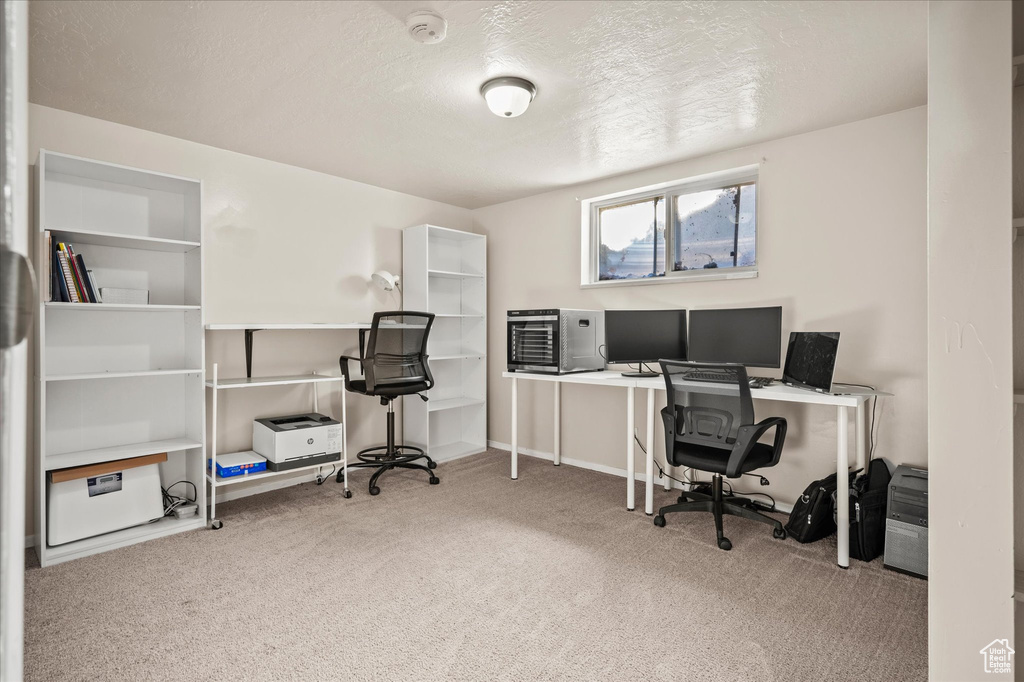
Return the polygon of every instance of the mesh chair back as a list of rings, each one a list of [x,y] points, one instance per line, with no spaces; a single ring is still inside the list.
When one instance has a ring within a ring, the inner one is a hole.
[[[435,314],[423,312],[395,311],[374,313],[373,319],[363,363],[367,389],[372,390],[377,386],[423,382],[434,385],[427,361],[427,341]]]
[[[716,364],[660,360],[667,389],[667,406],[675,412],[675,441],[680,442],[732,450],[739,427],[754,424],[754,415],[748,377],[744,366],[733,364]],[[699,373],[712,373],[724,381],[710,383],[700,379]]]

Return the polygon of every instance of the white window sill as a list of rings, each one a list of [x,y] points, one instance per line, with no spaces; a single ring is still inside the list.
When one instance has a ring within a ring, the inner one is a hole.
[[[741,279],[758,278],[758,271],[756,267],[748,267],[746,268],[732,268],[713,271],[691,271],[684,274],[677,274],[669,276],[627,279],[605,280],[594,282],[581,282],[581,288],[599,288],[625,286],[672,284],[701,281]]]

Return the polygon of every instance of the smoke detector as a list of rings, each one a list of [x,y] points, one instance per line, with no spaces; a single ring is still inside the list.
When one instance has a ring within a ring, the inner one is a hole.
[[[406,19],[406,23],[410,36],[418,42],[426,44],[434,44],[443,41],[446,36],[447,24],[446,20],[434,12],[426,10],[411,13]]]

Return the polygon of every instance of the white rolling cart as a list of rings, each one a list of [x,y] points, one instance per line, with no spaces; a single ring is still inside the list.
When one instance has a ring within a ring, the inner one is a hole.
[[[217,427],[218,393],[223,390],[303,384],[309,384],[312,389],[312,412],[319,412],[318,395],[317,389],[320,384],[341,383],[344,392],[343,378],[312,374],[302,375],[229,379],[220,380],[218,364],[214,363],[212,373],[212,380],[205,383],[211,390],[211,403],[212,417],[210,443],[210,456],[205,478],[210,486],[209,503],[209,528],[218,529],[224,524],[216,517],[216,490],[221,487],[289,474],[294,474],[306,471],[317,470],[319,479],[321,469],[329,464],[318,464],[281,471],[262,471],[251,474],[244,474],[225,478],[216,473],[217,447]],[[347,420],[346,401],[342,398],[342,442],[341,461],[335,467],[340,466],[344,472],[344,497],[351,498],[352,494],[348,487],[346,466],[347,462]]]
[[[219,323],[206,325],[207,332],[224,331],[242,331],[244,335],[246,378],[220,379],[218,363],[212,365],[212,379],[205,384],[211,391],[210,408],[212,412],[211,433],[209,441],[209,456],[206,466],[205,476],[210,488],[209,503],[209,527],[215,529],[222,528],[222,522],[215,518],[217,488],[283,475],[315,470],[319,471],[330,464],[319,464],[276,472],[270,470],[224,478],[216,474],[216,458],[228,453],[217,453],[217,433],[218,399],[221,392],[241,389],[308,384],[312,389],[312,408],[314,412],[319,412],[317,388],[322,384],[339,384],[342,392],[341,410],[342,444],[342,459],[335,466],[341,466],[343,471],[344,497],[351,498],[352,494],[348,487],[347,468],[347,438],[348,428],[346,398],[343,377],[323,375],[314,373],[284,376],[251,377],[255,332],[275,332],[356,330],[370,328],[370,323],[352,322],[337,323]]]

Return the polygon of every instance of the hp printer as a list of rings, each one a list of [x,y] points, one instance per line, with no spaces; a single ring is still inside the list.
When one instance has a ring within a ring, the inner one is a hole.
[[[338,421],[317,413],[295,415],[257,419],[253,423],[253,450],[267,459],[267,468],[273,471],[284,471],[296,468],[340,461],[342,426]]]

